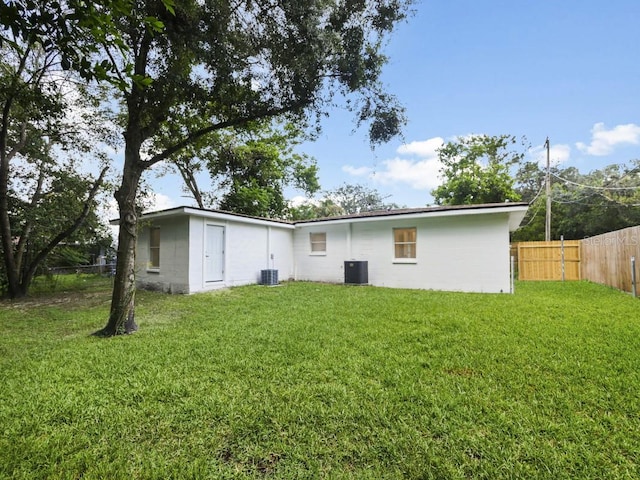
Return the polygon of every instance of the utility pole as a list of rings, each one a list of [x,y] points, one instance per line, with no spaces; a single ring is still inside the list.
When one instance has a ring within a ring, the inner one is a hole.
[[[544,145],[546,148],[546,209],[545,232],[545,241],[550,241],[551,221],[551,197],[550,174],[550,145],[549,138],[547,137]]]

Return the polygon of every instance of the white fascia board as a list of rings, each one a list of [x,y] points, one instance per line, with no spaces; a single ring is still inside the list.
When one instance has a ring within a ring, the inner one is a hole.
[[[160,218],[166,216],[172,216],[181,214],[219,221],[229,221],[241,223],[273,227],[293,230],[295,227],[291,224],[284,223],[251,217],[241,216],[227,213],[208,211],[186,207],[182,207],[176,209],[144,215],[142,216],[146,219]]]
[[[512,232],[518,229],[526,214],[528,210],[528,206],[524,206],[516,210],[515,208],[510,211],[509,220],[509,231]]]
[[[523,206],[510,206],[476,209],[460,209],[412,213],[406,213],[394,215],[386,215],[363,217],[355,217],[332,220],[330,219],[312,222],[296,222],[296,226],[329,225],[352,223],[385,221],[421,219],[427,218],[450,217],[472,215],[485,215],[509,213],[509,227],[510,231],[517,229],[520,223],[526,214],[528,206]]]

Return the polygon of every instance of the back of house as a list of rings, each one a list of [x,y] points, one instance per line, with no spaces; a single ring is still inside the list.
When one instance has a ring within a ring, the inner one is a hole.
[[[192,293],[225,287],[256,283],[264,279],[265,269],[276,273],[279,280],[299,280],[341,283],[359,283],[385,287],[497,293],[510,291],[509,233],[517,228],[527,211],[527,204],[519,203],[414,208],[362,213],[293,223],[241,215],[221,211],[182,207],[144,214],[142,218],[143,226],[138,238],[137,265],[137,280],[140,287],[175,293]]]

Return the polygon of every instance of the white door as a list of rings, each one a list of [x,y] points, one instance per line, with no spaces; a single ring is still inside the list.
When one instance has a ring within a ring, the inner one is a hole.
[[[224,278],[224,227],[215,225],[206,225],[205,253],[205,282],[211,282],[222,281]]]

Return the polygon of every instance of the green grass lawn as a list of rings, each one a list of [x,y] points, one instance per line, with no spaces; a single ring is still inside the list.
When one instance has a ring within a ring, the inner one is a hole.
[[[105,340],[89,335],[105,324],[109,305],[108,279],[102,289],[95,285],[77,292],[40,295],[21,302],[0,302],[0,478],[118,479],[217,478],[412,478],[524,478],[567,479],[640,478],[640,300],[608,288],[586,283],[518,283],[516,295],[483,295],[297,283],[273,287],[251,286],[189,297],[140,292],[137,299],[138,334]]]

